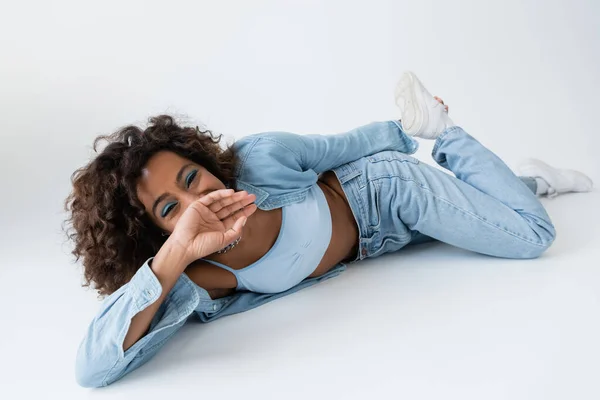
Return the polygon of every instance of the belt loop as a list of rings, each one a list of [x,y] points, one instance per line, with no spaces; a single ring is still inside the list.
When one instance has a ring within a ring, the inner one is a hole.
[[[368,243],[362,238],[360,238],[359,253],[360,260],[362,260],[368,257]]]

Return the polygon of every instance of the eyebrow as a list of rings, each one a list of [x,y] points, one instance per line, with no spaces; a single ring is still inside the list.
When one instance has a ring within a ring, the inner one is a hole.
[[[166,192],[162,194],[154,201],[152,208],[152,212],[157,219],[158,217],[156,214],[156,209],[159,203],[165,199],[166,197],[170,196],[170,192]],[[176,178],[175,182],[180,185],[184,170],[194,164],[192,163],[188,163],[181,167],[176,176]]]

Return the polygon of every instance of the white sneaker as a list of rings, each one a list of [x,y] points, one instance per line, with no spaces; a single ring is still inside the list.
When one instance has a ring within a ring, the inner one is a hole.
[[[413,72],[408,71],[403,74],[397,85],[395,94],[396,104],[399,108],[401,113],[401,124],[404,132],[411,136],[420,137],[426,139],[436,139],[444,130],[455,125],[445,111],[445,106],[438,102],[425,88]]]
[[[548,197],[552,198],[562,193],[573,192],[590,192],[593,188],[593,182],[588,176],[578,171],[566,169],[557,169],[538,159],[531,158],[523,161],[517,168],[519,175],[532,177],[541,178],[547,182],[549,186],[547,193]]]

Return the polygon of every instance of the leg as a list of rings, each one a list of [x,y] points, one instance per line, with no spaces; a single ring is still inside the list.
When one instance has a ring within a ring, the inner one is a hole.
[[[364,171],[371,193],[368,213],[377,212],[377,216],[370,215],[370,221],[375,221],[382,237],[380,243],[385,243],[386,235],[406,235],[413,231],[462,248],[488,255],[510,258],[535,258],[542,254],[554,241],[555,230],[547,213],[531,189],[520,179],[493,153],[459,127],[455,126],[446,130],[436,141],[432,155],[438,164],[454,173],[454,177],[419,161],[413,157],[398,152],[384,152],[368,157]],[[376,243],[369,253],[378,251]]]
[[[537,190],[538,186],[536,179],[534,177],[524,176],[519,176],[519,180],[520,178],[532,192],[533,194],[537,194]]]
[[[416,231],[411,231],[412,236],[408,245],[414,245],[434,241],[435,239],[429,236],[425,235],[420,232]],[[519,176],[519,180],[520,178],[532,192],[532,193],[536,194],[538,185],[535,178],[526,176]]]
[[[452,244],[486,254],[508,257],[530,258],[539,256],[555,239],[555,231],[549,217],[536,196],[537,184],[534,179],[520,179],[494,154],[452,122],[441,99],[432,97],[413,72],[406,72],[401,78],[396,89],[396,101],[401,111],[403,129],[406,134],[436,140],[432,154],[435,161],[441,166],[453,172],[456,178],[423,164],[406,162],[396,163],[406,170],[400,178],[407,183],[400,185],[414,198],[404,198],[410,205],[399,208],[399,216],[408,228]]]
[[[436,139],[444,132],[455,125],[448,115],[448,109],[441,98],[432,96],[423,85],[413,72],[405,72],[399,82],[396,89],[396,102],[401,111],[403,131],[408,135],[431,139]],[[518,169],[521,174],[535,179],[522,179],[531,189],[535,183],[534,193],[540,195],[545,194],[549,197],[553,197],[561,193],[576,192],[590,192],[593,188],[593,183],[590,177],[579,171],[555,168],[540,160],[532,158],[521,163]]]

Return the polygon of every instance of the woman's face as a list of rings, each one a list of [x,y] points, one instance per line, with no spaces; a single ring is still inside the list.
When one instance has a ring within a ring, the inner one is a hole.
[[[224,184],[207,170],[199,165],[170,151],[161,151],[152,156],[142,170],[142,174],[138,181],[137,188],[137,196],[143,204],[147,213],[158,227],[169,233],[173,231],[180,216],[190,204],[199,198],[213,191],[226,188]]]

